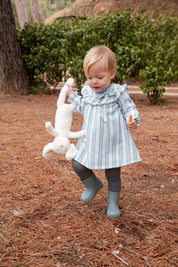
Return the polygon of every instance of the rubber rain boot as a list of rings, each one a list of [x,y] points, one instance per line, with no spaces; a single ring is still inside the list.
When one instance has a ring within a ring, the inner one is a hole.
[[[116,218],[121,216],[121,213],[118,206],[120,192],[114,192],[108,191],[108,204],[107,217],[110,218]]]
[[[94,175],[91,176],[85,180],[82,180],[82,181],[86,188],[84,192],[83,192],[81,196],[81,200],[85,203],[89,203],[95,196],[98,191],[103,187],[103,183]]]

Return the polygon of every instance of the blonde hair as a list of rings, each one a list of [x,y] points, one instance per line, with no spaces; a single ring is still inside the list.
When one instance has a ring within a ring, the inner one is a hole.
[[[108,47],[99,45],[97,46],[95,46],[88,51],[84,59],[83,66],[84,72],[87,77],[90,66],[102,59],[103,61],[104,66],[108,72],[109,71],[114,77],[116,75],[117,65],[116,57],[115,55]]]

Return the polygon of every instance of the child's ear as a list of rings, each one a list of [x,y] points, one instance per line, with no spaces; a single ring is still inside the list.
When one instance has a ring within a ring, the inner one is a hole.
[[[116,71],[112,71],[111,74],[111,79],[113,79],[115,77],[116,73]]]
[[[116,72],[115,71],[111,73],[111,79],[112,79],[116,76]]]

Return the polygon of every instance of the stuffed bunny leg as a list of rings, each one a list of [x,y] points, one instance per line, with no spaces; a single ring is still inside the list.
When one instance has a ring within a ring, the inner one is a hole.
[[[75,145],[73,144],[71,144],[69,149],[66,153],[66,159],[69,160],[73,159],[74,157],[77,153],[77,149]]]
[[[54,153],[54,144],[52,143],[50,143],[46,145],[43,149],[43,154],[42,154],[45,159],[48,160],[49,160],[53,157]]]

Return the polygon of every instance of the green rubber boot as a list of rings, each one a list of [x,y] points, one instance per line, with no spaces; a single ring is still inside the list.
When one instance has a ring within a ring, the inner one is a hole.
[[[82,181],[86,188],[84,192],[83,192],[81,196],[81,200],[86,203],[89,203],[92,199],[93,201],[93,199],[98,191],[103,187],[103,183],[94,175],[91,176],[85,180]]]
[[[108,191],[108,204],[107,217],[110,218],[116,218],[121,216],[121,213],[119,209],[118,204],[120,192],[114,192]]]

